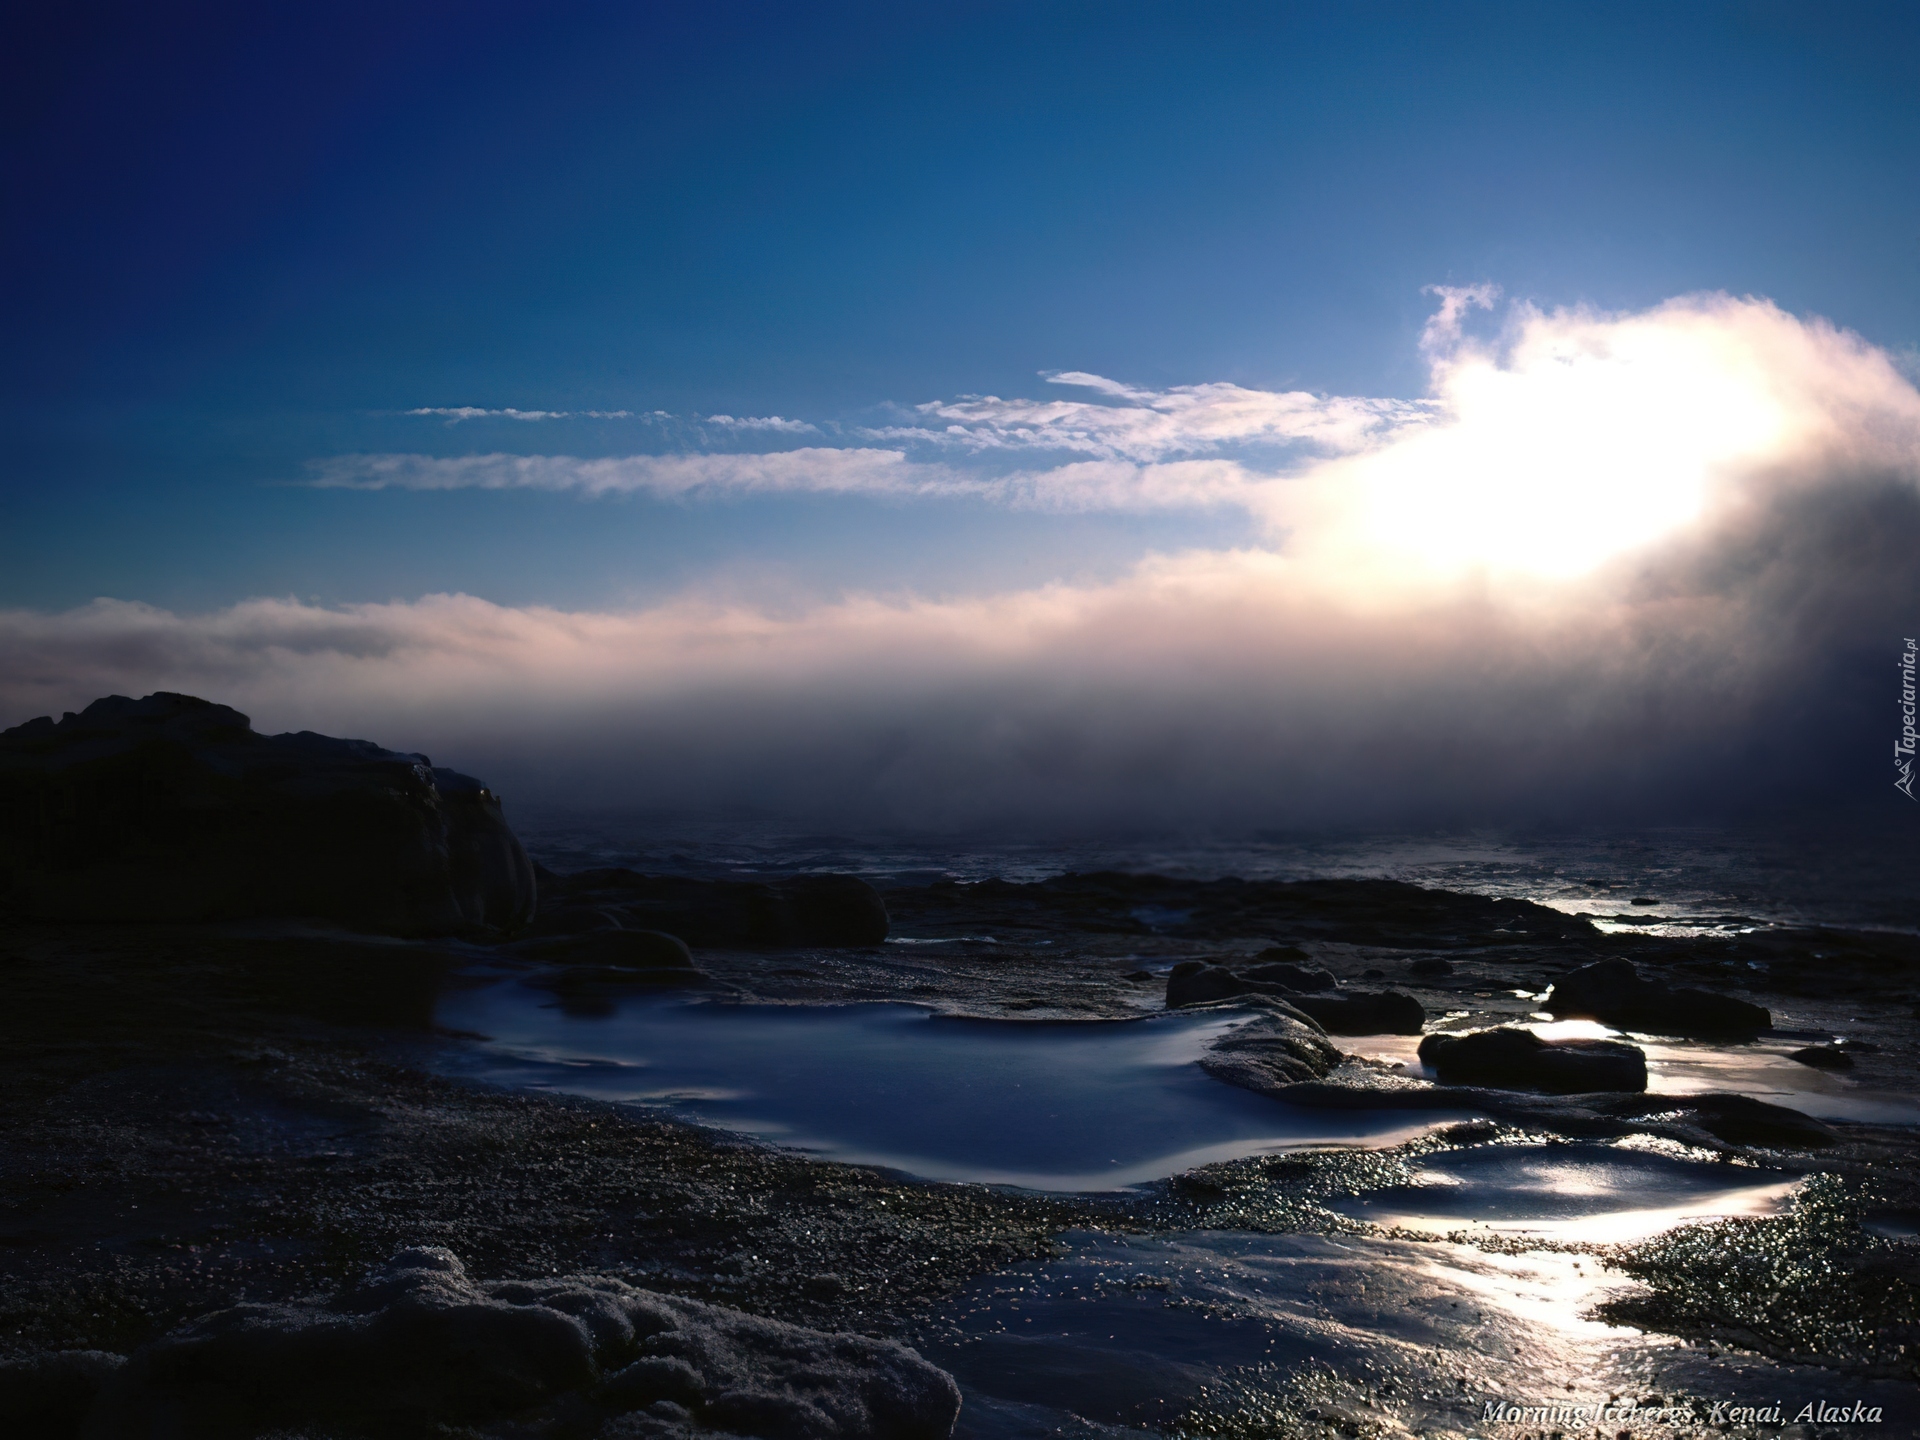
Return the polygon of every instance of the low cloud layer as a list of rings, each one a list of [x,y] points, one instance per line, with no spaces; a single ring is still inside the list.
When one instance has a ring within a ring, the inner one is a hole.
[[[0,613],[0,708],[14,721],[114,692],[184,689],[239,705],[265,726],[360,734],[484,774],[514,797],[605,804],[747,804],[836,824],[1276,824],[1699,818],[1766,806],[1890,797],[1899,651],[1920,624],[1920,394],[1883,351],[1759,301],[1699,296],[1628,316],[1514,308],[1497,337],[1470,342],[1460,325],[1489,295],[1452,292],[1428,334],[1433,390],[1421,403],[1302,401],[1224,387],[1098,392],[1123,421],[956,401],[951,424],[1090,437],[1079,458],[998,477],[911,456],[906,446],[564,461],[564,457],[347,457],[323,482],[648,491],[836,489],[902,497],[967,493],[1016,504],[1243,504],[1265,537],[1243,549],[1151,557],[1123,580],[936,602],[855,599],[784,617],[689,599],[627,614],[512,609],[463,595],[333,609],[262,599],[195,617],[109,600],[63,614]],[[1267,474],[1202,437],[1257,425],[1277,434],[1291,412],[1315,453]],[[1150,433],[1186,425],[1182,450]]]

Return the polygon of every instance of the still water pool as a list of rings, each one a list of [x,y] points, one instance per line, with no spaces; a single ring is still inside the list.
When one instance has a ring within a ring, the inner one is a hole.
[[[1292,1107],[1215,1081],[1195,1064],[1208,1042],[1248,1017],[1167,1015],[1122,1022],[1030,1022],[953,1018],[898,1003],[784,1006],[634,995],[599,1016],[571,1013],[535,990],[510,980],[446,996],[437,1017],[443,1027],[485,1035],[455,1062],[464,1074],[497,1083],[663,1107],[689,1120],[747,1134],[828,1159],[893,1168],[924,1179],[1008,1184],[1059,1191],[1110,1191],[1220,1160],[1308,1146],[1392,1145],[1464,1116],[1324,1111]]]

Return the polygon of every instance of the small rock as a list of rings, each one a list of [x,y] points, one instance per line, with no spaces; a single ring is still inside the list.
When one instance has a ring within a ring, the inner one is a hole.
[[[1693,1111],[1701,1128],[1722,1139],[1735,1144],[1818,1148],[1834,1144],[1837,1137],[1829,1127],[1798,1111],[1733,1094],[1711,1094],[1685,1097],[1684,1105]]]
[[[1424,957],[1411,962],[1408,968],[1412,975],[1420,977],[1439,977],[1454,974],[1454,967],[1451,962],[1439,957]]]
[[[1256,955],[1255,960],[1262,962],[1302,962],[1310,960],[1311,956],[1301,947],[1291,944],[1277,944],[1265,948]]]
[[[1592,1018],[1614,1027],[1680,1035],[1752,1034],[1771,1027],[1770,1013],[1762,1006],[1695,988],[1676,988],[1641,976],[1631,962],[1620,957],[1587,964],[1556,981],[1542,1008],[1558,1018]]]
[[[1420,1034],[1424,1027],[1427,1012],[1418,1000],[1402,992],[1387,991],[1376,993],[1355,993],[1337,997],[1293,996],[1289,1003],[1319,1023],[1328,1033],[1339,1035]]]
[[[1788,1058],[1813,1068],[1828,1070],[1843,1070],[1853,1068],[1854,1062],[1851,1055],[1844,1050],[1834,1046],[1809,1046],[1791,1052]]]
[[[1623,1042],[1603,1040],[1548,1041],[1521,1027],[1499,1027],[1457,1035],[1437,1033],[1424,1037],[1419,1048],[1419,1059],[1433,1070],[1442,1083],[1533,1090],[1556,1094],[1578,1094],[1608,1091],[1645,1091],[1647,1083],[1646,1057],[1640,1048]]]
[[[1344,1059],[1340,1051],[1328,1041],[1318,1025],[1283,1002],[1271,1002],[1268,1012],[1216,1039],[1200,1061],[1201,1068],[1218,1080],[1260,1093],[1273,1094],[1283,1085],[1321,1079]]]

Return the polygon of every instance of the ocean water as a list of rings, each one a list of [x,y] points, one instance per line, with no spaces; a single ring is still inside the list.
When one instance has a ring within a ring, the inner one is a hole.
[[[534,857],[557,871],[622,865],[645,873],[746,877],[837,870],[883,882],[926,883],[936,879],[1031,881],[1070,871],[1120,870],[1202,879],[1384,878],[1495,897],[1526,899],[1592,918],[1604,928],[1675,934],[1725,932],[1758,926],[1807,925],[1920,932],[1920,805],[1912,812],[1745,826],[1534,832],[1456,831],[1354,834],[1263,832],[1229,837],[1173,833],[1049,839],[899,833],[860,835],[810,833],[761,818],[532,811],[511,817]]]

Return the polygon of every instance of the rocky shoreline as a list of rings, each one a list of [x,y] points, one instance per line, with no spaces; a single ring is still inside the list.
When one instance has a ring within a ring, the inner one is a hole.
[[[1539,1012],[1594,1016],[1634,1031],[1744,1039],[1764,1030],[1820,1038],[1794,1058],[1890,1092],[1913,1088],[1920,942],[1906,935],[1786,929],[1679,938],[1610,932],[1543,906],[1376,881],[1197,881],[1115,873],[875,888],[846,875],[753,882],[543,871],[525,862],[484,786],[360,742],[252,737],[243,717],[181,697],[148,697],[6,734],[10,896],[0,918],[0,1125],[0,1413],[18,1432],[57,1436],[570,1436],[945,1437],[961,1396],[937,1362],[961,1350],[944,1307],[987,1278],[1059,1257],[1067,1237],[1334,1236],[1403,1248],[1436,1242],[1348,1214],[1345,1201],[1410,1185],[1418,1165],[1491,1147],[1629,1139],[1780,1180],[1814,1177],[1789,1215],[1703,1224],[1635,1244],[1447,1236],[1484,1253],[1586,1253],[1642,1287],[1605,1312],[1621,1324],[1848,1376],[1920,1380],[1920,1148],[1913,1128],[1814,1119],[1739,1095],[1649,1093],[1644,1053],[1626,1041],[1544,1043],[1517,1027]],[[1176,1007],[1248,1014],[1201,1062],[1217,1079],[1300,1106],[1470,1111],[1483,1117],[1389,1151],[1333,1150],[1230,1161],[1115,1195],[1047,1195],[817,1161],[633,1107],[458,1084],[436,1068],[472,1038],[433,1029],[438,996],[506,973],[588,1016],[661,986],[765,1005],[904,1000],[947,1015],[1060,1023],[1132,1021]],[[354,814],[408,860],[410,884],[309,921],[273,917],[294,902],[248,884],[190,887],[184,919],[96,924],[69,913],[88,876],[119,884],[171,827],[197,835],[190,871],[250,847],[297,855],[305,824]],[[1408,1434],[1379,1397],[1372,1419],[1346,1405],[1284,1409],[1286,1435]],[[1421,1034],[1434,1083],[1364,1054],[1349,1036]],[[1239,1433],[1189,1385],[1156,1422],[1184,1433]]]
[[[1313,1199],[1323,1171],[1373,1167],[1387,1184],[1397,1163],[1390,1155],[1220,1165],[1123,1198],[1042,1196],[971,1185],[934,1185],[802,1158],[611,1105],[475,1089],[432,1075],[424,1057],[458,1040],[429,1030],[433,996],[475,966],[552,967],[553,960],[468,943],[386,940],[288,925],[100,926],[14,924],[4,930],[6,1159],[0,1261],[0,1334],[14,1357],[66,1350],[127,1354],[235,1301],[278,1305],[348,1290],[407,1247],[442,1246],[486,1284],[585,1274],[821,1330],[910,1340],[943,1300],[980,1275],[1047,1255],[1065,1231],[1160,1232],[1212,1226],[1306,1232],[1338,1224]],[[1277,887],[1247,936],[1178,934],[1189,922],[1101,926],[1101,913],[1169,888],[1153,877],[887,891],[896,925],[946,945],[792,946],[696,951],[700,973],[717,993],[777,1003],[905,999],[961,1014],[1116,1021],[1160,1009],[1167,969],[1200,958],[1244,964],[1279,940],[1300,944],[1339,984],[1376,985],[1389,975],[1456,1030],[1515,1020],[1536,1004],[1514,993],[1549,972],[1615,949],[1678,979],[1722,973],[1725,945],[1586,934],[1529,940],[1489,933],[1564,920],[1421,891],[1414,922],[1349,904],[1381,893],[1364,882],[1307,896]],[[1328,1104],[1473,1104],[1496,1118],[1433,1143],[1471,1145],[1512,1133],[1577,1133],[1597,1115],[1616,1133],[1658,1133],[1785,1172],[1839,1175],[1883,1209],[1920,1214],[1920,1157],[1908,1130],[1836,1124],[1814,1149],[1779,1135],[1715,1136],[1675,1104],[1411,1085],[1339,1055],[1335,1037],[1316,1088]],[[1844,1031],[1857,1041],[1859,1074],[1893,1083],[1915,1071],[1911,1003],[1885,995],[1878,958],[1849,972],[1825,963],[1814,987],[1750,988],[1806,1026]],[[1695,1296],[1663,1309],[1657,1282],[1636,1321],[1784,1354],[1748,1316],[1737,1326]],[[1911,1256],[1861,1251],[1872,1283],[1911,1300]],[[1837,1341],[1816,1362],[1883,1370]],[[1836,936],[1819,942],[1858,949],[1906,941]],[[1425,947],[1416,927],[1450,912]],[[1088,890],[1106,897],[1089,921]]]

